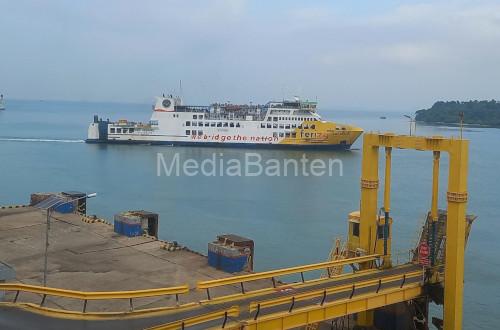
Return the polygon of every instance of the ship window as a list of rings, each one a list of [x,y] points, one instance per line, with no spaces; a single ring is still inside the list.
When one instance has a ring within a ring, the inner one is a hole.
[[[298,129],[302,129],[303,128],[302,124],[299,124],[298,127]]]
[[[238,128],[240,127],[240,123],[238,121],[236,124],[237,129]]]
[[[277,132],[273,132],[273,137],[278,137],[278,133]]]
[[[267,124],[267,128],[271,128],[272,127],[271,124]]]
[[[296,138],[296,133],[294,132],[291,133],[292,138]]]
[[[283,137],[284,135],[284,133],[280,132],[279,135],[279,137]]]
[[[198,119],[203,119],[204,116],[202,115],[200,115],[199,114]]]
[[[273,126],[273,128],[276,128],[274,129],[278,128],[278,124],[274,123]]]
[[[311,126],[311,129],[315,129],[315,125],[313,123]]]
[[[272,117],[269,117],[268,116],[267,121],[271,121],[272,119]]]
[[[285,137],[288,137],[286,138],[290,137],[290,133],[286,132],[285,135]]]
[[[115,133],[115,128],[110,128],[110,133]]]
[[[192,135],[196,135],[196,130],[192,130],[191,133]]]
[[[134,128],[129,128],[129,133],[134,133]]]
[[[292,124],[291,127],[293,129],[294,129],[298,126],[296,124]]]
[[[352,235],[355,236],[359,237],[359,228],[360,224],[355,222],[352,222]]]
[[[234,123],[232,121],[230,124],[230,127],[234,127]]]
[[[217,125],[217,127],[222,127],[222,122],[218,122]]]
[[[193,119],[197,119],[197,115],[193,115]]]
[[[304,129],[308,129],[309,128],[308,124],[305,124],[303,125]]]
[[[278,120],[278,117],[273,117],[273,120],[276,121]]]
[[[340,128],[338,127],[334,128],[337,130],[340,130]]]
[[[123,131],[123,133],[128,133],[128,129],[126,128],[124,128]]]
[[[203,127],[203,122],[198,122],[198,126]]]
[[[342,127],[342,130],[346,130],[346,128],[344,127]]]
[[[117,133],[121,133],[121,128],[117,128]]]
[[[279,126],[280,129],[283,129],[284,127],[283,123],[282,125],[281,123]]]
[[[290,125],[289,124],[285,126],[285,129],[290,129]]]
[[[192,124],[192,126],[197,126],[197,123],[193,121]]]
[[[223,125],[223,127],[228,127],[228,123],[226,122],[224,122]]]
[[[186,135],[190,135],[190,130],[186,130]]]
[[[216,122],[211,122],[210,125],[211,127],[215,127],[216,126]]]
[[[265,124],[261,123],[260,127],[263,128],[265,128]]]
[[[209,122],[205,122],[205,127],[209,127]]]
[[[186,126],[190,126],[190,121],[186,121],[185,127]]]
[[[203,135],[203,131],[199,130],[198,133],[198,135]]]

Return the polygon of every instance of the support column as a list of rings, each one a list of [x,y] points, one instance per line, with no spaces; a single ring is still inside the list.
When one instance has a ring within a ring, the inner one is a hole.
[[[367,254],[373,254],[374,250],[376,238],[378,199],[378,190],[379,184],[378,169],[379,157],[378,136],[374,135],[365,135],[363,142],[363,157],[362,162],[361,185],[360,220],[360,248],[366,251]],[[373,326],[373,311],[366,311],[358,314],[357,326],[368,328]],[[371,268],[371,262],[361,266],[362,269]]]
[[[463,296],[464,266],[465,238],[465,223],[467,200],[468,145],[468,140],[453,141],[453,146],[449,153],[450,158],[447,199],[448,199],[446,233],[447,234],[446,245],[445,280],[444,295],[444,330],[462,330]]]
[[[435,265],[436,242],[437,224],[439,215],[438,212],[438,205],[439,183],[439,173],[440,155],[440,151],[433,151],[433,173],[432,190],[431,213],[431,224],[429,236],[429,241],[431,261],[431,266]]]
[[[385,147],[386,163],[385,161],[384,195],[384,266],[390,265],[390,259],[391,251],[388,251],[387,241],[389,237],[389,229],[390,207],[390,203],[391,181],[391,174],[392,152],[392,147]]]

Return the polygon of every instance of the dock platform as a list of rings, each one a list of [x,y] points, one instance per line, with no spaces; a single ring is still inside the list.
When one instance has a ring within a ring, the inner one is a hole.
[[[209,266],[206,257],[188,249],[169,251],[162,248],[165,243],[154,238],[141,236],[128,238],[115,233],[112,225],[100,222],[89,223],[82,221],[82,217],[76,214],[68,214],[52,213],[49,238],[47,286],[82,291],[108,291],[135,290],[168,287],[184,284],[195,287],[197,281],[223,278],[233,275],[218,270]],[[12,266],[16,273],[16,281],[26,284],[41,285],[43,281],[46,217],[45,212],[31,207],[0,209],[0,260]],[[88,311],[118,311],[128,308],[129,301],[117,300],[102,302],[97,301],[89,303]],[[136,308],[150,308],[176,304],[175,298],[171,296],[139,299],[133,302]],[[44,306],[78,311],[82,302],[73,300],[48,296]],[[204,293],[195,290],[188,295],[180,296],[180,303],[204,299]],[[240,292],[239,286],[221,288],[217,294],[223,295]],[[40,303],[40,296],[34,294],[30,298],[35,303]],[[251,283],[256,289],[260,283]]]

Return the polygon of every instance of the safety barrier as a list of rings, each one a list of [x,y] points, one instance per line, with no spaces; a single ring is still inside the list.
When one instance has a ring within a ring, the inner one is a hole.
[[[408,284],[407,280],[414,278],[420,278],[423,280],[424,273],[422,269],[417,271],[411,271],[404,273],[366,280],[358,283],[348,284],[332,287],[321,290],[316,290],[290,296],[264,301],[250,303],[250,312],[257,311],[257,316],[261,309],[286,304],[291,304],[291,310],[296,302],[317,298],[321,298],[324,304],[328,295],[344,292],[350,292],[350,297],[351,299],[357,290],[377,285],[375,292],[378,293],[381,289],[383,284],[394,282],[398,282],[398,286],[402,288],[405,284]]]
[[[399,287],[386,289],[357,296],[324,303],[314,304],[308,306],[262,316],[248,320],[239,325],[229,329],[241,329],[242,325],[247,330],[270,329],[284,329],[297,328],[309,324],[333,319],[344,316],[394,304],[396,303],[415,299],[423,295],[423,291],[421,283],[414,283]]]
[[[275,288],[276,286],[276,277],[300,273],[302,282],[305,282],[304,276],[304,272],[326,269],[345,265],[363,263],[373,261],[381,257],[377,254],[351,258],[325,262],[293,267],[282,269],[262,272],[219,279],[198,282],[196,287],[200,290],[206,289],[208,299],[210,300],[211,298],[209,289],[212,288],[234,284],[240,284],[242,293],[245,293],[244,283],[258,280],[271,279]]]
[[[10,209],[23,208],[31,206],[29,205],[9,205],[7,206],[0,206],[0,209]]]
[[[229,317],[238,317],[240,312],[239,306],[234,306],[228,309],[217,311],[210,313],[204,314],[178,321],[156,326],[146,329],[151,330],[172,330],[183,329],[186,327],[192,326],[223,318],[221,328],[225,328]]]
[[[14,303],[16,303],[21,292],[28,292],[42,295],[42,299],[40,306],[44,305],[47,296],[53,296],[83,300],[84,301],[83,310],[85,314],[87,306],[87,301],[94,300],[129,299],[130,305],[130,310],[134,311],[133,300],[135,298],[142,298],[171,295],[175,295],[177,304],[179,303],[179,295],[188,293],[190,288],[186,285],[166,288],[162,288],[128,291],[104,292],[87,292],[54,288],[32,285],[13,283],[8,283],[6,284],[0,283],[0,291],[15,291],[16,293],[14,300]]]

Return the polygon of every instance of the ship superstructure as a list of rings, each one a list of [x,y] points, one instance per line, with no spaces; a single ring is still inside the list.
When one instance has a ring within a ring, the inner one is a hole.
[[[209,146],[278,147],[342,149],[348,149],[364,131],[356,127],[323,120],[316,110],[317,102],[305,101],[296,98],[292,100],[272,101],[264,105],[241,105],[216,103],[209,106],[196,106],[184,105],[181,98],[170,95],[157,98],[153,109],[153,113],[149,122],[143,123],[120,120],[116,122],[104,121],[95,116],[89,127],[87,143],[126,143]]]

